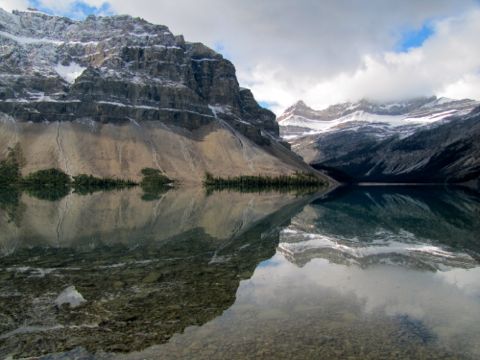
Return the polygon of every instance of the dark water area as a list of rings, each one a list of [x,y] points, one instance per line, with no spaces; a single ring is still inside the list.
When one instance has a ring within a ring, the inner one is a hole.
[[[478,194],[459,189],[419,187],[377,187],[342,188],[330,194],[317,194],[206,192],[202,189],[177,189],[148,198],[138,189],[81,195],[74,194],[52,201],[26,194],[0,196],[0,358],[81,359],[446,359],[480,359],[480,198]]]

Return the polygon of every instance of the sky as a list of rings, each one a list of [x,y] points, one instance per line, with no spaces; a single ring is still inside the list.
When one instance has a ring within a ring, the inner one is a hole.
[[[0,0],[0,6],[7,10],[34,7],[49,13],[81,19],[90,14],[102,15],[125,14],[142,17],[151,22],[168,26],[174,34],[183,34],[187,41],[200,41],[215,49],[235,64],[239,81],[242,86],[251,88],[257,100],[278,114],[301,98],[313,108],[320,109],[332,104],[365,98],[376,101],[395,101],[420,96],[439,96],[480,99],[480,0],[241,0],[83,0]]]

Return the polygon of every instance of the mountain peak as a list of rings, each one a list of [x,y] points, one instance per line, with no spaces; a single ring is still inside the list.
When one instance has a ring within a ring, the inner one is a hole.
[[[303,100],[299,100],[296,102],[291,106],[284,111],[287,112],[294,112],[307,110],[311,111],[315,111],[307,105]]]
[[[0,10],[0,17],[0,109],[0,132],[5,140],[0,145],[0,154],[7,153],[6,148],[17,140],[25,153],[35,155],[35,161],[30,161],[24,171],[28,173],[42,169],[46,164],[72,175],[88,173],[98,177],[120,177],[138,181],[143,168],[161,169],[169,178],[191,182],[200,182],[206,172],[224,176],[254,174],[282,174],[312,170],[279,139],[279,128],[273,113],[260,107],[250,90],[240,89],[233,64],[218,53],[201,43],[186,42],[182,36],[174,36],[167,27],[129,16],[90,16],[82,21],[30,11],[15,11],[11,13]],[[36,136],[36,142],[27,136]]]
[[[302,101],[296,103],[285,111],[277,120],[282,127],[282,135],[291,139],[295,137],[318,132],[332,131],[338,128],[344,129],[358,127],[367,124],[388,124],[387,132],[398,126],[417,124],[418,126],[432,123],[450,116],[467,113],[477,106],[478,102],[469,99],[457,100],[441,97],[432,96],[430,97],[418,97],[404,100],[384,102],[374,101],[370,99],[362,99],[354,103],[349,102],[332,105],[323,110],[313,110]]]
[[[315,112],[315,110],[311,108],[302,100],[298,100],[298,101],[288,108],[285,111],[276,121],[280,122],[285,118],[287,118],[293,116],[298,116],[305,117],[314,116]]]
[[[295,107],[308,107],[304,101],[303,100],[299,100],[292,106]]]

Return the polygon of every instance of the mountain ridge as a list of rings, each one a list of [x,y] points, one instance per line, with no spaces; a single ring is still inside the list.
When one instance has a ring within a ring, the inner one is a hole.
[[[346,103],[337,105],[315,113],[316,119],[302,118],[302,112],[305,108],[303,102],[296,104],[278,118],[282,136],[292,144],[292,149],[314,167],[327,171],[338,180],[348,182],[403,182],[438,183],[451,182],[455,183],[472,182],[478,184],[480,152],[475,140],[480,134],[478,127],[480,120],[479,112],[480,103],[470,99],[459,100],[432,97],[415,99],[403,103],[373,104],[363,100],[356,104]]]
[[[469,99],[450,99],[443,97],[429,96],[431,97],[420,97],[402,101],[379,102],[363,99],[357,102],[348,102],[332,105],[322,110],[315,110],[300,100],[286,110],[276,119],[282,130],[282,136],[291,138],[300,136],[329,131],[334,127],[345,126],[356,121],[374,123],[380,123],[384,122],[397,127],[405,125],[418,125],[435,122],[449,116],[461,113],[465,114],[477,106],[480,102]],[[302,129],[303,133],[289,131],[289,127],[293,128],[297,127]]]
[[[26,173],[46,168],[58,168],[71,175],[85,173],[103,177],[119,177],[139,180],[142,168],[157,168],[171,178],[184,182],[200,183],[206,171],[224,177],[232,175],[275,175],[315,171],[288,149],[279,137],[279,129],[273,113],[259,106],[250,90],[239,87],[233,64],[203,44],[186,42],[182,35],[174,36],[166,26],[152,24],[142,19],[124,15],[109,17],[90,16],[81,21],[29,11],[9,13],[0,9],[0,138],[0,154],[6,154],[8,148],[19,143],[28,162],[22,171]]]

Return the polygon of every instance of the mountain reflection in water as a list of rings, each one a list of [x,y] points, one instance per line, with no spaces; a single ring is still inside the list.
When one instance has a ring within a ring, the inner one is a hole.
[[[293,358],[473,358],[480,356],[480,203],[477,195],[458,190],[419,188],[364,188],[341,189],[327,197],[321,195],[301,196],[274,193],[252,194],[221,192],[208,195],[201,189],[172,190],[149,202],[136,190],[78,196],[74,194],[53,202],[22,195],[14,204],[0,207],[0,357],[24,357],[45,355],[44,359],[60,359]]]
[[[299,265],[305,264],[311,258],[325,258],[332,262],[368,266],[381,263],[390,264],[397,263],[419,269],[440,270],[446,266],[469,268],[476,266],[480,249],[480,204],[478,195],[453,189],[414,187],[358,187],[339,190],[332,200],[318,200],[305,207],[301,214],[293,219],[292,225],[283,231],[280,248],[291,261]]]

